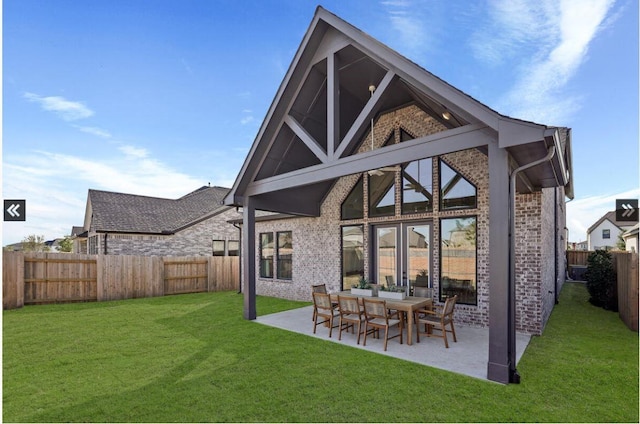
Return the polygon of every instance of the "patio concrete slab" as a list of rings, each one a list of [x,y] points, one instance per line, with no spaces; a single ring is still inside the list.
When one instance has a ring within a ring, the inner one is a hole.
[[[377,353],[481,379],[487,380],[487,372],[489,337],[489,328],[479,328],[460,325],[455,325],[458,342],[454,343],[449,335],[449,349],[445,348],[443,340],[439,338],[433,338],[421,337],[420,343],[416,343],[415,330],[412,346],[406,344],[406,328],[404,333],[403,344],[399,345],[399,337],[388,341],[388,351],[384,352],[382,339],[367,338],[367,346],[358,345],[356,335],[349,332],[343,332],[341,341],[338,340],[338,330],[334,327],[332,338],[328,337],[329,329],[319,324],[316,334],[313,334],[313,323],[312,319],[313,305],[258,317],[255,322],[278,328]],[[516,364],[520,360],[530,340],[530,335],[516,333]]]

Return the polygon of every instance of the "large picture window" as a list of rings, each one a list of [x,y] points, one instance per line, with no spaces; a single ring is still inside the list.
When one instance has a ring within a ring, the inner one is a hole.
[[[260,233],[260,277],[265,278],[273,278],[274,274],[274,237],[273,233]]]
[[[476,217],[464,217],[460,218],[440,219],[440,301],[458,294],[458,303],[477,305],[477,283],[476,262],[477,254]]]
[[[277,266],[277,278],[282,279],[292,279],[292,254],[293,250],[292,241],[292,235],[291,231],[277,232],[277,256],[276,260]]]
[[[360,277],[364,276],[364,230],[362,225],[354,226],[342,226],[342,286],[343,290],[350,289],[353,285],[358,283]]]

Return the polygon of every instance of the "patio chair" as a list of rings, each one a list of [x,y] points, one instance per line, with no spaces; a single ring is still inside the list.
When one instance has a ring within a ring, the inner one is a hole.
[[[432,298],[432,288],[419,286],[414,286],[413,289],[413,296],[418,297]]]
[[[353,332],[355,326],[357,325],[357,344],[359,344],[362,331],[362,325],[365,320],[364,312],[361,308],[357,297],[353,296],[338,296],[338,301],[340,317],[339,324],[339,340],[341,340],[341,335],[343,330],[347,330],[350,326]]]
[[[332,304],[329,294],[323,293],[313,293],[314,307],[314,324],[313,333],[316,334],[316,328],[318,324],[328,323],[329,327],[329,337],[331,337],[334,326],[334,318],[339,317],[339,311],[336,310]],[[321,318],[325,319],[322,321],[317,321]]]
[[[385,329],[384,344],[384,351],[387,351],[387,343],[390,338],[400,337],[400,344],[404,343],[402,337],[403,327],[403,320],[399,312],[389,313],[385,300],[363,298],[364,309],[366,322],[363,346],[366,346],[367,334],[369,334],[369,328],[380,331],[378,330]],[[399,326],[399,334],[389,337],[389,327]]]
[[[326,284],[318,284],[316,285],[312,285],[312,293],[327,293]],[[338,305],[337,302],[332,302],[333,308],[337,308]],[[314,322],[316,318],[315,309],[315,307],[312,319]]]
[[[414,320],[416,324],[417,342],[420,343],[420,334],[424,334],[428,337],[440,337],[444,339],[445,347],[448,348],[447,332],[452,333],[454,342],[458,342],[457,341],[454,325],[454,308],[458,298],[458,295],[446,299],[444,306],[442,306],[440,311],[434,310],[423,309],[415,311],[415,318]],[[420,324],[424,324],[426,328],[425,332],[420,333]],[[439,330],[441,334],[433,334],[433,329]],[[447,325],[450,325],[450,330],[447,330]]]
[[[317,293],[327,293],[326,284],[319,284],[315,285],[312,285],[312,292]]]

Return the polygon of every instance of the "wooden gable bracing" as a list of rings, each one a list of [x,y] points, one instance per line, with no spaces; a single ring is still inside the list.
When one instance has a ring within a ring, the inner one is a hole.
[[[225,205],[243,206],[242,232],[244,315],[246,319],[256,319],[256,239],[255,235],[256,209],[305,216],[319,216],[322,202],[336,180],[341,177],[469,149],[478,149],[489,157],[489,232],[490,328],[488,378],[506,383],[519,380],[515,367],[515,299],[510,246],[510,212],[514,191],[511,184],[520,192],[529,192],[545,187],[564,187],[568,196],[572,196],[570,131],[515,119],[500,114],[472,98],[326,10],[319,6],[276,95],[231,191],[225,199]],[[362,148],[373,122],[385,113],[413,104],[442,124],[439,132],[373,149]]]

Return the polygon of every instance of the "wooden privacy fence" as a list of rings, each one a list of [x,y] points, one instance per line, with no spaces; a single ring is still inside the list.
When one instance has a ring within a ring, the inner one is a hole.
[[[111,255],[83,255],[56,253],[37,253],[3,252],[3,309],[19,308],[25,305],[50,303],[104,301],[188,293],[234,290],[239,289],[239,257],[167,257]]]
[[[618,307],[620,317],[627,327],[634,331],[639,331],[638,323],[639,293],[639,257],[637,253],[611,251],[613,265],[617,275],[617,285]],[[588,255],[594,252],[590,251],[567,251],[567,262],[568,268],[575,266],[586,267]]]
[[[639,257],[637,253],[617,253],[613,255],[613,261],[617,276],[617,289],[619,314],[622,320],[632,331],[639,331],[638,323],[639,315],[638,316],[639,300],[639,270],[638,265]]]

